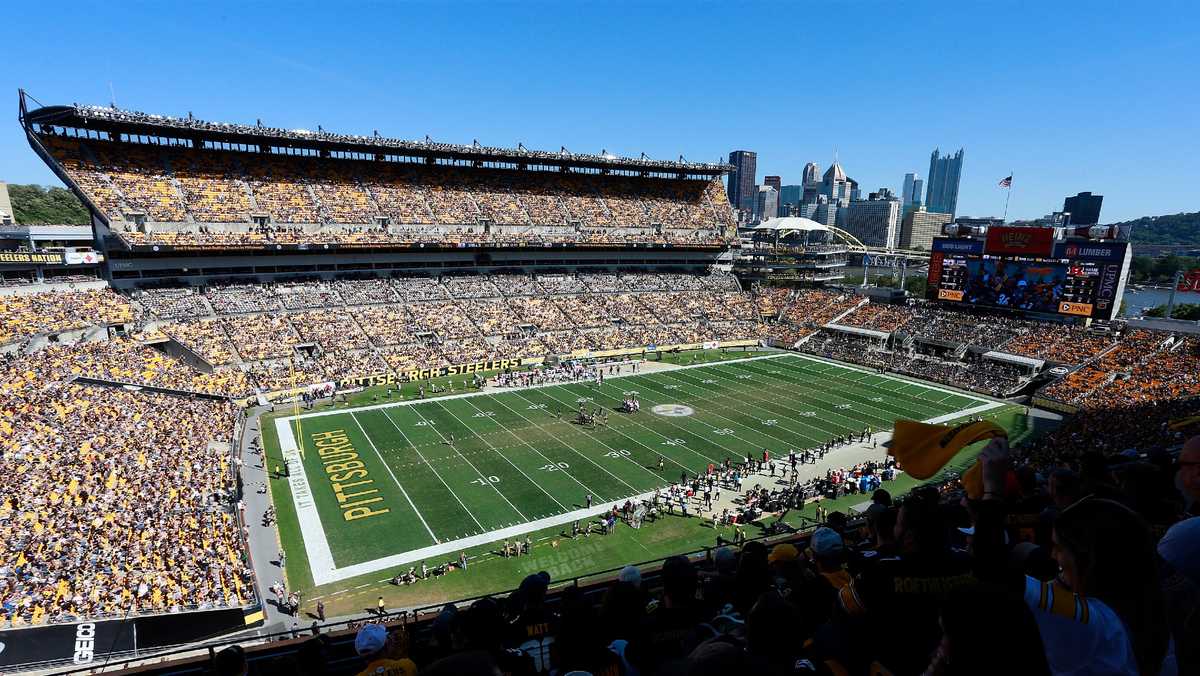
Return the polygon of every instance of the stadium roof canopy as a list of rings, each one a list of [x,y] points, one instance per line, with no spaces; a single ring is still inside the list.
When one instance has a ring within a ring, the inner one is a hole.
[[[887,332],[855,326],[830,323],[824,325],[824,328],[850,334],[877,339],[886,339],[891,335]]]
[[[1045,364],[1045,360],[1028,357],[1014,354],[995,351],[988,351],[981,356],[986,359],[1012,364],[1033,369],[1041,369]]]
[[[23,113],[23,122],[28,128],[32,125],[87,129],[121,134],[190,139],[203,148],[203,141],[257,146],[299,148],[372,154],[397,154],[413,157],[456,160],[480,163],[497,162],[566,168],[584,168],[605,171],[626,171],[675,175],[681,178],[700,178],[718,176],[732,170],[731,165],[675,161],[620,157],[609,154],[576,154],[563,148],[556,152],[515,148],[488,147],[476,143],[468,145],[437,142],[430,139],[419,141],[298,129],[289,130],[264,126],[204,121],[191,117],[179,118],[98,106],[57,105],[42,107]]]
[[[789,216],[770,219],[753,228],[757,230],[800,231],[808,232],[817,231],[830,232],[830,229],[825,225],[807,218],[801,217],[793,217]]]

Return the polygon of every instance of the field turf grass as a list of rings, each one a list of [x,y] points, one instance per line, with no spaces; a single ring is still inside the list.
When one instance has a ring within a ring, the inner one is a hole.
[[[725,459],[808,448],[842,433],[890,429],[897,418],[950,420],[990,401],[928,385],[789,354],[737,361],[718,353],[698,356],[714,363],[605,380],[605,384],[579,383],[467,396],[375,403],[376,394],[294,419],[289,410],[262,421],[271,466],[281,457],[280,430],[290,446],[301,441],[303,469],[312,501],[306,527],[297,511],[288,479],[271,481],[282,543],[288,554],[288,587],[305,593],[305,604],[323,597],[333,613],[352,613],[373,606],[375,595],[384,594],[390,605],[429,603],[511,588],[527,573],[545,569],[558,579],[711,545],[717,536],[706,519],[664,518],[639,530],[619,526],[617,534],[567,541],[572,513],[584,507],[585,494],[592,494],[596,509],[644,494]],[[345,437],[371,482],[342,492],[373,491],[353,500],[381,498],[369,508],[388,511],[348,521],[317,446],[318,440]],[[455,559],[461,550],[472,558],[467,570],[405,588],[385,584],[390,576],[424,560],[433,565]],[[530,529],[537,520],[550,520],[528,533],[535,542],[534,555],[506,560],[494,555],[502,529]],[[314,574],[306,555],[306,539],[323,538],[341,578]],[[608,411],[608,426],[584,427],[572,422],[581,399],[590,411],[598,407]],[[982,414],[1017,432],[1025,425],[1017,407],[997,406]],[[432,547],[438,554],[387,566],[378,560]],[[616,411],[627,392],[636,392],[643,409],[635,415]],[[665,416],[652,412],[658,404],[690,407],[688,415]],[[896,494],[916,484],[904,476],[886,486]],[[964,466],[978,449],[968,449],[955,463]],[[851,495],[849,506],[865,498]]]

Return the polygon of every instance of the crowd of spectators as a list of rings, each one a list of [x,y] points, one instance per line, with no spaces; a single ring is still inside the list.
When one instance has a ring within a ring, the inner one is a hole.
[[[86,193],[116,225],[131,221],[134,214],[144,215],[151,225],[116,229],[129,244],[209,248],[275,244],[407,245],[430,242],[607,244],[664,243],[713,246],[725,244],[733,226],[732,213],[720,180],[676,180],[588,174],[566,174],[364,162],[332,158],[264,156],[248,161],[244,154],[170,146],[155,146],[46,135],[42,141]],[[269,225],[254,222],[266,215]]]
[[[0,609],[8,626],[25,626],[145,613],[242,606],[255,595],[235,503],[235,464],[226,446],[210,444],[231,439],[236,411],[226,402],[68,382],[79,371],[119,361],[145,366],[148,360],[134,346],[102,343],[78,348],[54,347],[24,357],[4,357],[0,365],[0,483],[0,519],[7,535],[0,544]],[[178,384],[167,369],[158,369],[155,384]]]
[[[609,581],[558,586],[546,572],[528,574],[508,596],[489,596],[426,615],[419,624],[361,626],[352,642],[366,674],[392,667],[405,674],[690,674],[920,674],[954,676],[1106,674],[1161,676],[1196,673],[1200,640],[1194,618],[1200,574],[1195,556],[1200,540],[1196,511],[1200,501],[1200,436],[1188,441],[1177,464],[1160,452],[1154,419],[1130,423],[1129,439],[1146,438],[1132,455],[1079,443],[1080,453],[1041,455],[1064,442],[1062,430],[1034,445],[1010,447],[1001,438],[990,442],[981,455],[982,492],[969,494],[955,478],[921,486],[902,497],[887,491],[888,462],[831,471],[799,488],[751,488],[738,498],[746,511],[792,509],[818,498],[817,525],[803,535],[777,535],[773,540],[747,540],[742,520],[729,522],[713,511],[717,547],[704,557],[673,556],[656,566],[626,566]],[[824,497],[863,494],[865,509],[853,516],[823,508]],[[605,519],[605,534],[640,522],[628,504]],[[262,673],[285,673],[300,666],[286,657]],[[231,648],[229,673],[241,673],[242,653]],[[1098,432],[1112,427],[1098,419],[1079,421]],[[669,489],[665,519],[683,490]],[[694,495],[706,490],[702,476],[690,482]],[[326,673],[319,663],[303,665],[308,673]]]
[[[137,335],[144,340],[165,336],[175,340],[217,368],[241,363],[263,389],[319,377],[323,381],[375,373],[359,369],[406,370],[504,357],[530,357],[577,352],[761,338],[767,332],[749,296],[737,290],[735,278],[726,274],[707,275],[582,273],[578,275],[523,276],[514,274],[302,282],[273,285],[220,285],[201,290],[151,291],[139,295],[150,315],[149,329]],[[192,317],[191,312],[210,306],[217,316]],[[345,356],[340,373],[334,354]],[[171,322],[170,314],[188,316]]]
[[[1002,345],[999,349],[1006,352],[1057,363],[1078,364],[1088,361],[1113,346],[1116,341],[1115,335],[1107,334],[1098,334],[1081,327],[1067,324],[1047,323],[1033,323],[1030,329],[1014,337]]]
[[[949,384],[997,397],[1006,397],[1021,385],[1023,377],[1029,376],[1027,368],[985,359],[978,359],[967,362],[959,361],[947,361],[933,357],[907,356],[894,352],[886,366],[891,371],[927,380]]]
[[[915,338],[940,341],[955,344],[967,344],[994,350],[1022,331],[1036,325],[1036,323],[998,315],[984,311],[974,311],[970,308],[961,308],[949,310],[930,303],[909,303],[906,310],[912,317],[903,325],[903,332]]]
[[[825,328],[801,345],[800,351],[815,355],[911,376],[975,391],[997,397],[1007,396],[1022,385],[1030,374],[1027,368],[982,358],[965,361],[922,354],[889,346],[888,341]]]
[[[87,327],[126,324],[134,319],[132,307],[125,298],[108,289],[72,291],[44,291],[29,293],[0,294],[0,345],[27,339],[36,335],[58,333]]]
[[[1085,409],[1112,410],[1200,395],[1200,340],[1194,337],[1171,337],[1159,332],[1138,330],[1127,331],[1115,348],[1042,390],[1045,396]]]
[[[848,315],[838,320],[839,325],[853,326],[887,333],[891,333],[901,328],[912,318],[907,307],[873,302],[858,308]]]

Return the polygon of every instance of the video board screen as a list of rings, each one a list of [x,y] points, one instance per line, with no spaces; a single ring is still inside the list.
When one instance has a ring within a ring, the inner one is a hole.
[[[1037,256],[987,253],[983,242],[975,240],[936,238],[931,255],[927,295],[928,299],[1006,309],[1104,319],[1110,319],[1119,307],[1129,256],[1129,243],[1062,242],[1054,244],[1049,256]]]

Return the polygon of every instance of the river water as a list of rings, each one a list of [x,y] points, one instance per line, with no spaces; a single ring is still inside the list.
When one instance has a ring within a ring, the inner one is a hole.
[[[1128,316],[1138,316],[1143,314],[1143,307],[1155,307],[1166,304],[1169,299],[1170,291],[1165,289],[1145,289],[1137,292],[1127,286],[1124,298],[1125,302],[1123,315]],[[1200,304],[1200,293],[1194,292],[1176,292],[1176,306],[1187,303],[1194,304]]]

